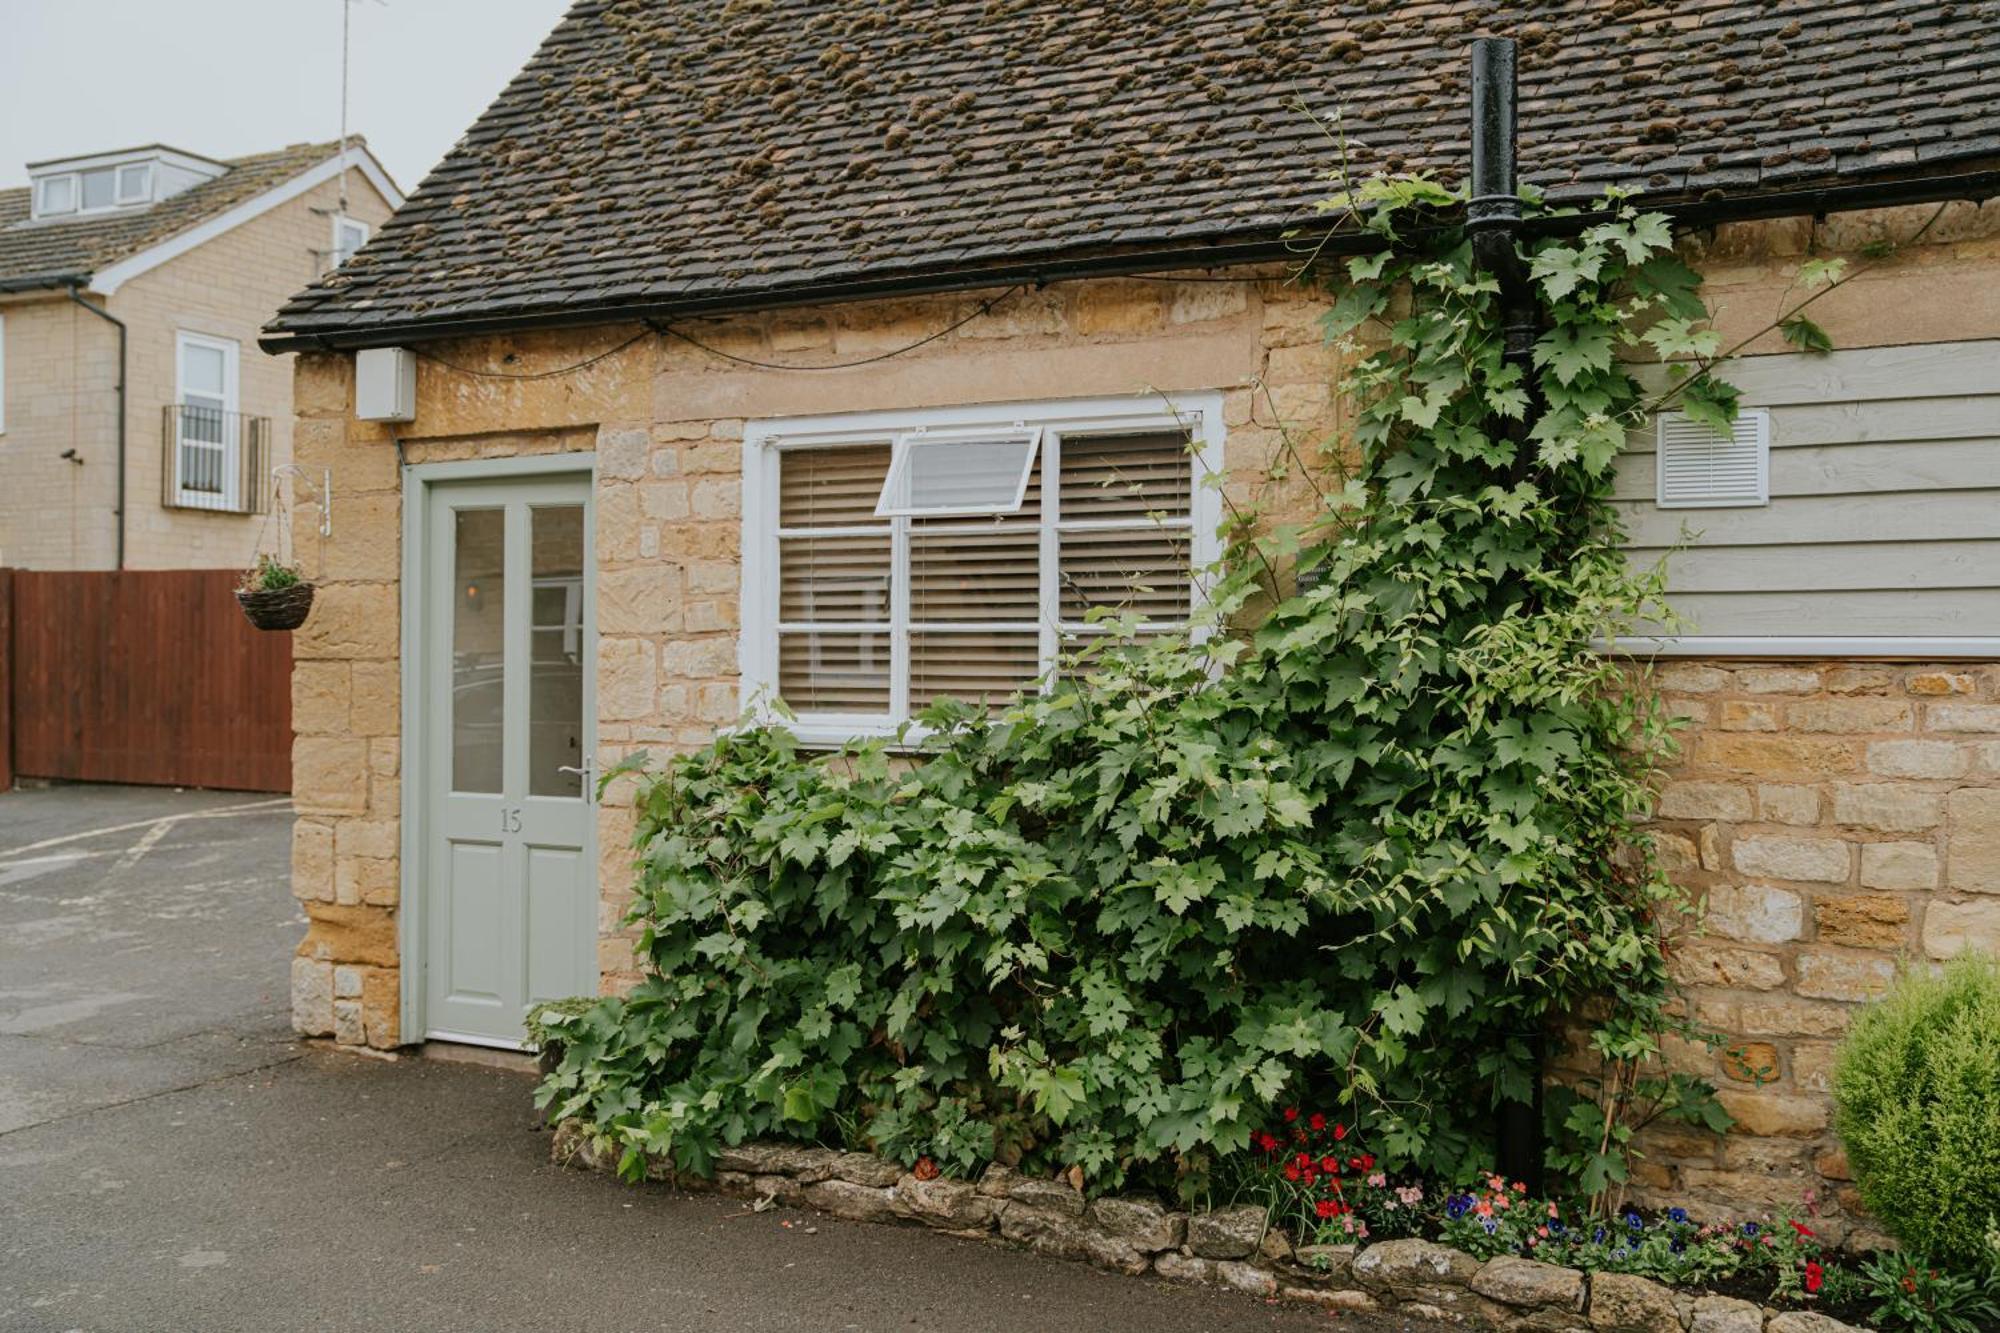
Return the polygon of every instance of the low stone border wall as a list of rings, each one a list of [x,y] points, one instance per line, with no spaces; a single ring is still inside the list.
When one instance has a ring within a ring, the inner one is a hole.
[[[1448,1247],[1416,1239],[1296,1249],[1266,1226],[1264,1209],[1250,1206],[1193,1214],[1170,1210],[1151,1200],[1113,1197],[1088,1200],[1065,1182],[1028,1177],[994,1165],[976,1183],[942,1178],[921,1180],[896,1163],[869,1154],[778,1143],[754,1143],[721,1152],[713,1179],[680,1175],[662,1163],[649,1164],[648,1178],[694,1189],[820,1210],[847,1219],[921,1224],[961,1237],[1002,1239],[1052,1257],[1080,1260],[1123,1273],[1210,1284],[1342,1310],[1394,1313],[1510,1333],[1869,1333],[1815,1312],[1770,1312],[1749,1301],[1714,1295],[1695,1296],[1630,1274],[1594,1274],[1509,1256],[1483,1262]],[[567,1121],[556,1128],[551,1155],[556,1164],[612,1172],[617,1155],[600,1151],[579,1124]]]

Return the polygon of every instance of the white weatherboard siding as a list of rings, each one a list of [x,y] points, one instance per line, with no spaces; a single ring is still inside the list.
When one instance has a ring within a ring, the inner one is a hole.
[[[1678,654],[1960,656],[2000,657],[2000,341],[1989,340],[1749,357],[1726,368],[1725,377],[1742,390],[1742,405],[1771,411],[1768,506],[1661,509],[1655,502],[1655,432],[1634,432],[1618,465],[1615,495],[1636,564],[1668,559],[1670,602],[1687,622],[1677,637],[1636,645]],[[1635,373],[1652,388],[1664,382],[1654,366]]]

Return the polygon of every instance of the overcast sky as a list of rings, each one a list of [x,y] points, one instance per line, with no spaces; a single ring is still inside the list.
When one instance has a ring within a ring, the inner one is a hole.
[[[339,136],[341,5],[352,3],[349,128],[365,138],[401,188],[410,191],[517,71],[566,10],[569,0],[0,0],[0,187],[26,184],[26,162],[156,142],[210,156],[229,157]]]

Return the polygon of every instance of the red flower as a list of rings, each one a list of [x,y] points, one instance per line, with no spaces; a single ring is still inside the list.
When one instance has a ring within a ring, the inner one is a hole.
[[[1794,1220],[1790,1221],[1790,1225],[1801,1238],[1816,1238],[1816,1233],[1812,1230],[1804,1225]]]
[[[1304,1152],[1298,1152],[1293,1159],[1294,1163],[1302,1169],[1310,1165],[1312,1160],[1310,1155]]]
[[[1329,1199],[1320,1199],[1316,1205],[1316,1214],[1321,1219],[1330,1219],[1340,1215],[1342,1211],[1342,1206],[1337,1200]]]
[[[1820,1291],[1823,1284],[1823,1269],[1821,1264],[1815,1261],[1809,1261],[1805,1266],[1805,1290],[1809,1293],[1816,1293]]]
[[[1314,1113],[1309,1119],[1310,1128],[1315,1132],[1324,1130],[1326,1123],[1326,1119],[1324,1115],[1319,1113]]]
[[[921,1156],[912,1168],[912,1173],[919,1181],[930,1181],[938,1178],[941,1173],[937,1164],[929,1156]]]
[[[1331,1156],[1320,1158],[1319,1166],[1322,1171],[1328,1174],[1338,1174],[1340,1167],[1338,1160]]]
[[[1299,1112],[1297,1108],[1284,1108],[1283,1115],[1286,1122],[1295,1122],[1299,1117]]]
[[[1371,1154],[1362,1154],[1359,1160],[1361,1164],[1360,1169],[1364,1171],[1368,1171],[1374,1168],[1376,1160]]]
[[[1300,1180],[1302,1175],[1301,1168],[1295,1163],[1287,1165],[1283,1172],[1288,1181],[1296,1182]]]
[[[1336,1124],[1334,1128],[1333,1134],[1336,1141],[1343,1141],[1347,1134],[1347,1127],[1343,1124]]]
[[[1274,1136],[1267,1132],[1261,1132],[1258,1137],[1259,1148],[1268,1153],[1273,1151],[1279,1146],[1279,1142]]]

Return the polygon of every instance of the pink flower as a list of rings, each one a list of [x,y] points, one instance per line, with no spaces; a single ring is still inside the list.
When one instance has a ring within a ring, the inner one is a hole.
[[[1377,1172],[1368,1176],[1366,1182],[1370,1187],[1379,1189],[1386,1186],[1386,1177],[1384,1173]]]

